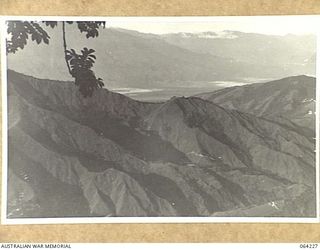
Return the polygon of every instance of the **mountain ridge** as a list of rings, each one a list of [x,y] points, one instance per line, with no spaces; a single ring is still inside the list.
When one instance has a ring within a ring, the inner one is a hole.
[[[316,78],[304,75],[297,75],[299,76],[288,77],[268,82],[264,82],[241,86],[226,88],[213,92],[209,92],[196,95],[196,96],[218,104],[224,107],[250,113],[258,116],[286,118],[294,122],[298,125],[314,130],[315,124]]]
[[[72,83],[63,84],[35,78],[8,71],[9,128],[9,175],[8,188],[10,199],[8,212],[11,218],[30,217],[99,216],[216,216],[215,214],[261,206],[268,209],[260,209],[249,216],[304,216],[309,217],[314,215],[314,141],[304,132],[237,111],[232,111],[200,98],[175,98],[165,103],[143,103],[104,89],[97,90],[91,99],[84,99]],[[281,211],[269,209],[268,202],[281,201]],[[60,190],[55,191],[57,185],[70,190],[63,196],[59,195]],[[46,183],[36,184],[39,178],[48,181],[46,188],[40,188]],[[300,199],[306,192],[310,195],[303,200],[304,206]]]

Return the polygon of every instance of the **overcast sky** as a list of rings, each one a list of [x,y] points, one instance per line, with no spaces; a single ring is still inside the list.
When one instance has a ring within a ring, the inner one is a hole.
[[[225,30],[235,30],[245,32],[279,35],[294,34],[308,34],[317,32],[320,27],[319,17],[313,16],[283,16],[263,17],[211,17],[210,18],[204,17],[183,17],[179,18],[175,17],[149,18],[131,18],[127,19],[115,18],[107,19],[107,26],[135,30],[146,33],[163,34],[167,33],[188,32],[196,32],[213,31],[217,32]]]

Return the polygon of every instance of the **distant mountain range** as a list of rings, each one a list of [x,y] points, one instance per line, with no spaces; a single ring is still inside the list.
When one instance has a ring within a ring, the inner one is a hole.
[[[229,89],[193,97],[174,97],[163,103],[151,103],[136,101],[125,96],[102,88],[96,91],[92,98],[83,98],[73,83],[38,79],[8,70],[9,152],[8,213],[9,218],[30,217],[102,216],[262,216],[315,217],[315,132],[309,125],[295,124],[305,116],[305,112],[313,105],[315,82],[313,78],[302,76],[292,77],[273,82]],[[136,48],[142,45],[137,38]],[[112,31],[115,36],[119,36],[119,31]],[[120,39],[124,44],[127,39]]]
[[[91,39],[85,39],[78,31],[71,29],[67,30],[67,39],[69,47],[80,49],[84,47],[96,49],[97,61],[95,67],[96,74],[104,79],[107,87],[164,88],[168,87],[195,86],[201,84],[214,85],[216,81],[256,82],[260,79],[273,79],[300,74],[315,75],[315,55],[316,41],[315,36],[310,35],[300,36],[293,35],[281,36],[274,36],[227,31],[223,35],[212,32],[207,32],[194,34],[182,33],[162,35],[146,34],[128,30],[110,28],[100,30],[99,38]],[[64,60],[61,33],[60,29],[49,30],[51,38],[49,46],[43,44],[38,45],[31,42],[22,50],[13,55],[8,55],[8,66],[12,69],[41,78],[57,80],[70,80]]]
[[[286,72],[291,72],[291,75],[296,74],[301,74],[303,69],[307,72],[303,74],[314,73],[314,67],[316,51],[315,52],[316,43],[314,35],[294,35],[290,34],[282,36],[269,35],[250,33],[246,33],[235,31],[226,31],[219,33],[212,32],[194,33],[181,33],[162,35],[163,39],[169,43],[199,53],[208,53],[216,56],[233,59],[234,61],[257,65],[267,68],[271,65]]]

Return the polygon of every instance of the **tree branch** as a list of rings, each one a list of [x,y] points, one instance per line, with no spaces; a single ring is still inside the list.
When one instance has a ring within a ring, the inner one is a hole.
[[[67,59],[67,49],[66,38],[65,25],[65,21],[62,21],[62,25],[63,37],[63,43],[65,56],[65,60],[68,68],[68,70],[71,76],[72,76],[72,75],[71,71],[70,66]]]

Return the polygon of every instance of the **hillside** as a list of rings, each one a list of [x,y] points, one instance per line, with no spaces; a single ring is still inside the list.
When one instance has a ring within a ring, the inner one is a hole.
[[[316,78],[301,75],[268,82],[259,83],[241,86],[227,88],[213,92],[206,93],[195,95],[209,101],[210,101],[228,109],[233,109],[259,116],[268,117],[274,119],[287,119],[301,126],[314,130],[315,126],[316,89]]]
[[[122,95],[103,89],[96,91],[91,99],[84,99],[72,83],[43,80],[8,71],[9,148],[8,213],[9,218],[30,217],[104,216],[217,216],[221,213],[228,212],[236,216],[239,209],[258,208],[250,216],[301,216],[310,217],[315,215],[315,156],[314,151],[315,143],[310,133],[293,124],[289,126],[264,118],[260,118],[253,115],[227,109],[197,97],[185,98],[173,98],[167,102],[158,104],[139,102]],[[270,205],[273,201],[282,204],[276,214],[272,209],[258,209]]]

